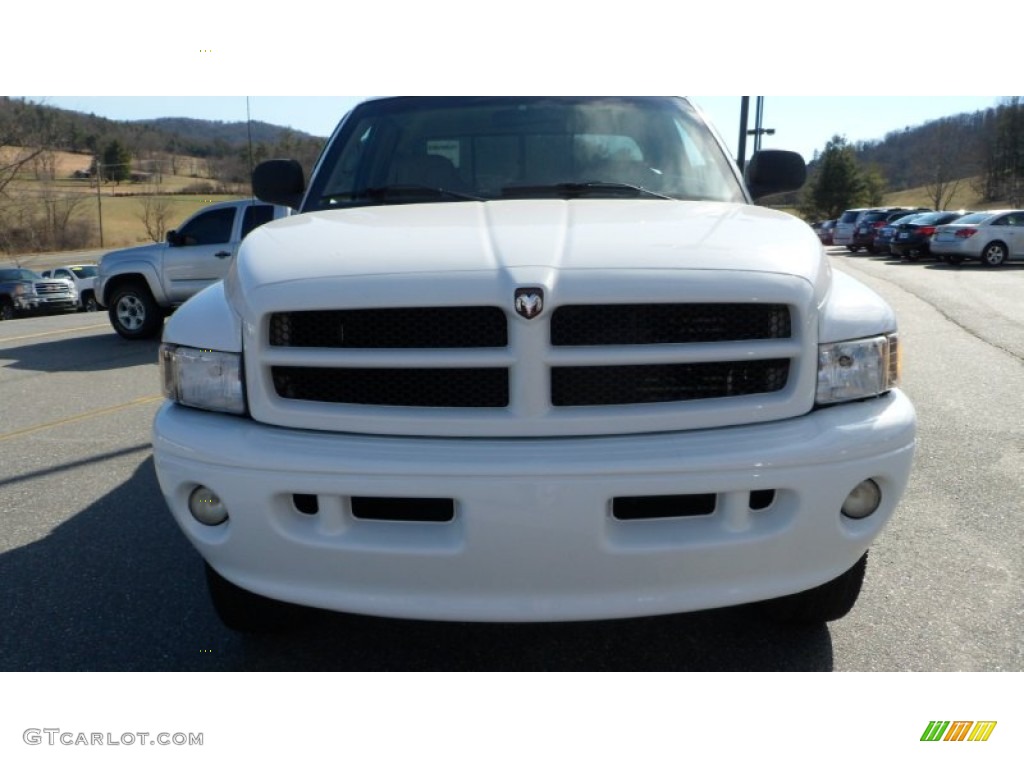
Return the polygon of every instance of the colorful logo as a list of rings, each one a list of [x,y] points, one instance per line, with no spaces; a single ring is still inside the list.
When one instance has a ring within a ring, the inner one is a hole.
[[[925,741],[987,741],[996,726],[997,721],[930,721],[920,740]]]

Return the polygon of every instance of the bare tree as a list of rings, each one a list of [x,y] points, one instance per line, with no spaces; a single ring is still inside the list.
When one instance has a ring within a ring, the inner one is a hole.
[[[51,188],[44,191],[44,209],[43,232],[49,248],[60,250],[84,247],[89,234],[89,227],[83,221],[77,220],[75,215],[84,203],[91,199],[91,195],[81,193],[63,194],[55,194]]]
[[[34,157],[32,163],[34,175],[37,180],[45,182],[51,182],[57,179],[57,153],[49,149],[45,149]]]
[[[46,153],[51,151],[55,145],[53,120],[42,106],[3,96],[0,100],[0,247],[8,251],[35,249],[46,239],[37,229],[37,200],[28,200],[20,193],[21,189],[15,182],[19,182],[47,165]]]
[[[143,224],[149,237],[155,242],[161,242],[167,233],[172,207],[172,201],[167,197],[159,194],[157,188],[151,188],[145,196],[140,199],[140,210],[138,217]]]
[[[33,110],[33,105],[11,99],[4,99],[0,113],[0,197],[6,196],[7,187],[26,170],[31,169],[33,164],[51,145],[48,127]]]
[[[917,173],[925,179],[924,188],[933,209],[940,211],[948,208],[959,187],[966,148],[961,140],[960,134],[950,119],[944,119],[927,126],[914,153],[914,161],[917,166]]]

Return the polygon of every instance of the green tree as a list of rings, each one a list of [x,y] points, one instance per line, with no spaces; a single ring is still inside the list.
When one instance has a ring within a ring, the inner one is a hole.
[[[887,185],[885,179],[880,170],[877,166],[872,166],[861,173],[864,189],[863,203],[868,206],[879,207],[885,204],[884,198],[887,191]]]
[[[860,206],[867,201],[869,193],[868,185],[856,162],[853,148],[847,144],[845,137],[836,135],[828,142],[824,151],[821,155],[811,182],[807,185],[800,208],[809,219],[837,219],[846,209]]]
[[[115,139],[109,142],[104,149],[102,155],[102,170],[104,179],[119,182],[130,178],[131,170],[131,155],[125,146]]]

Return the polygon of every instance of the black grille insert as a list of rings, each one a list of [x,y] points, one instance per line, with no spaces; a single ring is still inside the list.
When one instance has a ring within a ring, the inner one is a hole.
[[[451,522],[455,516],[454,500],[449,498],[400,498],[378,497],[351,497],[351,507],[353,516],[358,519],[382,521],[407,522],[433,522],[438,523]]]
[[[439,307],[344,310],[318,310],[275,313],[270,318],[269,340],[270,346],[370,349],[395,348],[421,349],[506,347],[508,343],[506,315],[497,307]]]
[[[272,376],[276,393],[282,398],[320,402],[393,406],[430,407],[507,407],[509,403],[508,371],[503,368],[400,369],[295,367],[273,366]]]
[[[565,305],[553,312],[551,323],[551,342],[553,346],[630,345],[711,342],[790,338],[792,332],[789,306],[780,304],[721,303],[688,304]]]
[[[652,365],[560,367],[551,370],[551,396],[553,406],[618,405],[669,402],[759,394],[779,391],[788,383],[789,359]]]
[[[614,498],[612,504],[612,513],[614,518],[620,520],[635,520],[701,516],[712,514],[716,507],[716,494],[670,495]]]

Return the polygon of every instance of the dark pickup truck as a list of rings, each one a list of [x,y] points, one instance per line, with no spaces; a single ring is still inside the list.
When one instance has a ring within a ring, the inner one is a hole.
[[[45,279],[31,270],[18,267],[0,267],[0,320],[10,320],[21,314],[61,311],[76,311],[78,306],[78,292],[70,281],[62,279]]]

